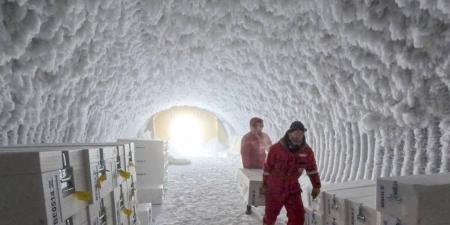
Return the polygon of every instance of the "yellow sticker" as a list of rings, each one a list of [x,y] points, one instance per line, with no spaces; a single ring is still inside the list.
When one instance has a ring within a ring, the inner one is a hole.
[[[101,188],[103,182],[107,180],[107,178],[105,174],[103,174],[98,178],[97,183],[97,187]]]
[[[130,217],[132,214],[132,210],[131,210],[127,208],[123,208],[122,211],[126,216]]]
[[[92,199],[91,193],[89,192],[83,192],[77,191],[79,192],[75,192],[75,194],[78,200],[85,201],[91,201]]]
[[[119,172],[120,176],[126,179],[129,179],[131,176],[132,175],[128,172],[121,170]]]

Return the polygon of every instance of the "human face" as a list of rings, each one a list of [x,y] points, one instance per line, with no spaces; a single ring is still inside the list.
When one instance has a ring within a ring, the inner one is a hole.
[[[257,133],[261,133],[263,129],[264,126],[262,122],[260,122],[256,123],[252,128],[252,132],[253,131]]]
[[[288,136],[291,142],[297,145],[298,145],[302,144],[304,136],[304,131],[300,130],[295,130],[295,131],[288,133]]]

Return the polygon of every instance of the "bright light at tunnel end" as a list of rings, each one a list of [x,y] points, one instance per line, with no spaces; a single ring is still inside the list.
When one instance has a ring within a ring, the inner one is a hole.
[[[200,120],[192,115],[188,114],[182,114],[176,116],[171,120],[170,125],[170,137],[169,142],[173,151],[177,156],[190,157],[199,157],[208,156],[202,146],[204,141],[204,137],[205,137],[201,122]]]

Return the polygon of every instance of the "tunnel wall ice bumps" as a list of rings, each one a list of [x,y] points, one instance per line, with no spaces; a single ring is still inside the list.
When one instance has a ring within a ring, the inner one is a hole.
[[[136,134],[144,121],[156,112],[178,105],[192,105],[215,113],[239,135],[248,130],[248,120],[255,115],[264,118],[267,132],[276,140],[281,137],[291,121],[300,119],[309,127],[308,139],[315,150],[324,180],[337,182],[363,178],[372,179],[382,176],[444,172],[449,170],[450,126],[450,28],[450,4],[444,0],[428,1],[420,0],[352,1],[304,0],[270,1],[243,0],[239,1],[191,0],[64,1],[0,1],[0,144],[108,141]]]

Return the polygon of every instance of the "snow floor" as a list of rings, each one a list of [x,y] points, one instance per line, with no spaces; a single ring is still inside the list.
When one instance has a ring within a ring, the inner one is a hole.
[[[240,156],[222,152],[202,158],[189,158],[192,164],[186,165],[169,165],[169,172],[168,187],[163,204],[154,208],[154,225],[228,225],[262,225],[262,207],[255,208],[250,216],[245,214],[246,206],[239,192],[236,180],[237,169],[241,167]],[[279,217],[277,225],[286,224],[286,217],[284,215]]]

